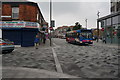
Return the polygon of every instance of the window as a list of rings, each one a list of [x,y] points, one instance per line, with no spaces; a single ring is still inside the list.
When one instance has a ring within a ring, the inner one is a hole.
[[[118,15],[118,22],[120,25],[120,15]]]
[[[107,21],[103,20],[101,22],[101,27],[105,27],[106,25],[105,26],[106,22]]]
[[[18,19],[19,17],[19,8],[17,7],[13,7],[12,10],[12,19]]]
[[[118,18],[118,16],[116,16],[112,18],[113,25],[114,24],[118,24],[119,23]]]
[[[37,20],[39,20],[39,14],[37,14]]]
[[[107,26],[110,26],[111,24],[111,18],[107,19]]]

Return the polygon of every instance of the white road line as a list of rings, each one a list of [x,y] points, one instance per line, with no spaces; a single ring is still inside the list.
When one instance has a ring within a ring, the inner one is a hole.
[[[61,47],[56,44],[54,42],[53,45],[55,45],[55,48]]]
[[[15,49],[12,51],[17,51],[19,49]]]
[[[56,55],[54,48],[52,48],[54,60],[55,60],[55,64],[56,66],[57,72],[62,73],[63,73],[61,66],[57,57],[57,53]]]
[[[53,45],[57,46],[54,42]]]

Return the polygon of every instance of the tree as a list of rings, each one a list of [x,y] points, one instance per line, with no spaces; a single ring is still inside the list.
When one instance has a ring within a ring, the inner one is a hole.
[[[71,30],[70,26],[67,30],[67,32],[70,31],[71,31]]]
[[[82,29],[82,24],[81,26],[79,22],[76,22],[75,25],[75,27],[73,27],[73,31],[74,30]]]

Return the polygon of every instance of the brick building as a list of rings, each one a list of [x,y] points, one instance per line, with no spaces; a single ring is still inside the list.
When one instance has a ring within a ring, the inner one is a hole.
[[[28,1],[26,0],[2,0],[2,22],[0,22],[2,29],[3,34],[2,35],[3,38],[6,38],[12,41],[17,45],[26,46],[34,46],[34,41],[35,37],[39,32],[40,34],[40,31],[43,26],[42,26],[46,22],[44,19],[44,18],[37,3]]]
[[[54,31],[55,35],[56,36],[61,38],[65,36],[67,31],[68,31],[69,28],[72,32],[73,28],[74,27],[76,26],[62,26],[60,27],[59,27]]]

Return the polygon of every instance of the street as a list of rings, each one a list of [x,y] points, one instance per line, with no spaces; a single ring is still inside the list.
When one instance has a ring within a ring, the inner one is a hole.
[[[100,44],[97,44],[96,41],[93,45],[87,46],[83,46],[70,44],[61,39],[56,39],[54,40],[56,44],[60,46],[60,48],[57,48],[55,49],[57,53],[60,63],[64,72],[65,73],[66,73],[77,76],[82,77],[94,78],[98,78],[99,76],[99,78],[104,77],[104,78],[109,77],[107,78],[113,77],[117,77],[118,69],[118,60],[117,56],[118,54],[117,49],[119,48],[112,48],[104,46]]]
[[[42,69],[50,71],[57,72],[56,68],[56,64],[54,58],[53,51],[54,49],[54,52],[57,56],[59,63],[63,72],[63,73],[78,77],[87,78],[116,78],[118,74],[118,48],[116,47],[104,46],[104,44],[94,42],[94,44],[87,46],[89,45],[78,45],[70,44],[65,41],[65,39],[61,39],[55,38],[53,40],[52,38],[53,46],[51,47],[49,46],[49,42],[48,42],[44,45],[40,45],[39,49],[35,49],[34,47],[20,47],[15,49],[12,53],[8,54],[3,54],[2,61],[3,64],[2,65],[6,67],[21,67],[38,69]]]

